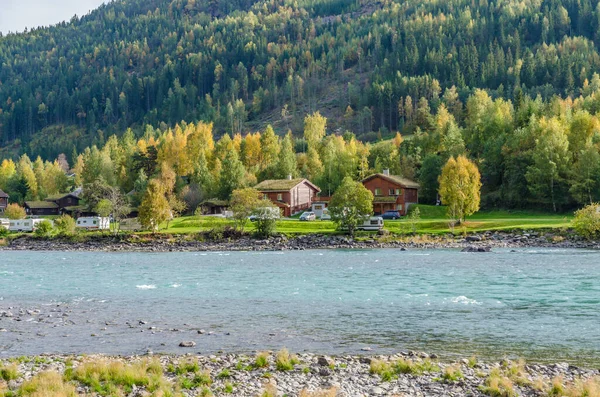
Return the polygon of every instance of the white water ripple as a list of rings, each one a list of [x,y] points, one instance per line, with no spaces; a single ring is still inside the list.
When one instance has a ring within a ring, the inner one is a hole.
[[[138,289],[145,290],[156,289],[156,285],[150,284],[152,285],[136,285],[137,290]]]

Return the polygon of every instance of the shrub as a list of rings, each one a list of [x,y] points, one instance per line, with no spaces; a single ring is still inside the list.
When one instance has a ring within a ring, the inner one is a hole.
[[[8,218],[12,220],[16,220],[23,219],[26,217],[26,213],[25,209],[17,204],[12,203],[14,204],[9,204],[5,210],[4,215]]]
[[[9,230],[6,228],[2,226],[0,226],[0,238],[1,238],[5,237],[9,235]]]
[[[227,394],[232,394],[234,390],[234,387],[232,383],[228,382],[226,382],[224,386],[224,392]]]
[[[76,231],[76,222],[70,215],[64,215],[54,221],[55,228],[59,235],[64,236],[72,236]]]
[[[594,203],[583,208],[575,212],[575,216],[572,222],[574,228],[577,233],[578,234],[588,239],[594,239],[600,237],[600,204]]]
[[[268,237],[272,235],[275,231],[276,227],[276,223],[280,216],[279,209],[273,204],[268,200],[262,200],[257,209],[253,213],[256,218],[255,222],[256,234],[260,237]]]
[[[48,220],[44,220],[38,224],[36,229],[35,230],[34,234],[39,237],[48,237],[52,236],[54,227],[53,226],[52,222]]]

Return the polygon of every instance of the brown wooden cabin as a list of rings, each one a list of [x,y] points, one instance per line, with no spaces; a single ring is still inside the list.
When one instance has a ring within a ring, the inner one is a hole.
[[[294,179],[290,177],[286,179],[274,180],[264,180],[255,187],[263,196],[263,198],[268,199],[277,206],[282,209],[283,216],[288,217],[305,210],[310,209],[316,195],[321,191],[318,187],[306,179],[302,178],[298,178]]]
[[[374,194],[373,207],[374,215],[380,215],[387,211],[395,210],[399,211],[402,216],[406,215],[411,204],[418,204],[418,192],[420,188],[419,184],[408,179],[399,176],[389,175],[389,170],[382,173],[374,174],[364,179],[361,183]]]
[[[61,194],[49,196],[44,201],[25,201],[25,209],[28,215],[35,216],[62,215],[62,214],[79,215],[86,210],[84,207],[80,205],[80,198],[73,194],[69,193],[65,194]]]

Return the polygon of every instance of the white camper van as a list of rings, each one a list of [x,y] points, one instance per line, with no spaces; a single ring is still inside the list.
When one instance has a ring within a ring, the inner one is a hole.
[[[28,219],[14,220],[10,220],[9,227],[9,231],[14,232],[33,232],[41,222],[45,221],[47,219],[39,219]],[[52,223],[52,221],[48,221]]]
[[[357,228],[358,230],[369,231],[377,231],[382,230],[384,226],[384,222],[382,217],[381,217],[373,216],[375,217],[371,217],[363,222],[363,224],[358,226]]]
[[[110,230],[110,219],[107,217],[82,217],[77,219],[76,227],[88,230]]]

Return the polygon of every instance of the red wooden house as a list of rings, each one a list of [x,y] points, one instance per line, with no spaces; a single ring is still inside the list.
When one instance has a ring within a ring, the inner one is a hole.
[[[283,210],[283,216],[288,217],[304,210],[310,209],[313,201],[320,189],[305,178],[297,178],[295,179],[289,178],[280,180],[266,180],[258,184],[255,188],[262,194],[265,199],[269,199],[276,205]]]
[[[383,214],[385,211],[398,210],[402,216],[406,215],[410,205],[418,203],[418,193],[420,186],[418,183],[405,178],[389,174],[389,171],[385,170],[382,174],[374,174],[364,179],[362,182],[365,187],[372,192],[374,196],[373,207],[374,213],[377,215]]]

